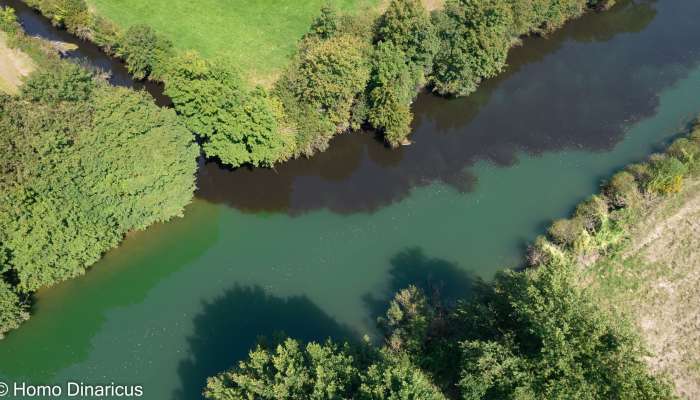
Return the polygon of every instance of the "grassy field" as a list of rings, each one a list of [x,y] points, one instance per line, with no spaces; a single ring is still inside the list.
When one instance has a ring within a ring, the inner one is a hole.
[[[256,83],[269,84],[286,64],[298,41],[308,29],[313,20],[318,14],[325,0],[151,0],[87,0],[93,11],[110,19],[125,28],[135,24],[147,24],[166,36],[180,49],[196,49],[206,58],[220,57],[237,66],[248,79]],[[333,0],[338,8],[345,11],[357,12],[381,5],[381,0]]]
[[[8,48],[6,44],[6,36],[4,32],[0,32],[0,91],[10,94],[14,94],[18,93],[18,89],[22,82],[22,78],[28,75],[35,69],[35,64],[29,56],[18,50]]]
[[[675,385],[678,394],[685,399],[700,399],[700,186],[700,182],[692,182],[678,195],[650,207],[651,213],[643,217],[632,232],[631,241],[615,256],[602,259],[582,271],[582,282],[590,288],[601,304],[629,316],[636,324],[651,353],[647,360],[652,370],[669,376]]]

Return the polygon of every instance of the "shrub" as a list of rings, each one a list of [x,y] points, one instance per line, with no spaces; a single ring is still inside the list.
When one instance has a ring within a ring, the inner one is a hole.
[[[12,33],[17,32],[21,27],[17,20],[16,14],[14,9],[10,7],[0,7],[0,30],[5,32]]]
[[[660,155],[655,155],[650,158],[649,179],[646,184],[646,191],[665,195],[668,194],[677,193],[682,189],[683,179],[684,175],[688,172],[688,167],[675,157]]]
[[[61,101],[81,101],[89,98],[95,86],[95,82],[91,73],[78,65],[68,62],[61,62],[44,69],[41,69],[35,72],[30,76],[22,87],[22,93],[23,97],[32,101],[40,101],[49,103],[53,103]]]
[[[442,95],[467,95],[474,91],[482,79],[493,77],[505,67],[506,57],[511,44],[510,28],[513,22],[512,10],[507,3],[499,0],[474,1],[470,0],[449,0],[445,9],[436,20],[441,46],[435,58],[432,80],[435,91]]]
[[[164,75],[166,66],[173,54],[172,43],[164,38],[156,34],[154,30],[148,26],[144,25],[136,25],[129,28],[122,36],[119,41],[120,45],[117,51],[117,55],[125,59],[129,73],[133,75],[135,79],[144,79],[148,77],[155,79],[162,79]]]
[[[545,265],[559,264],[565,262],[566,256],[564,252],[556,245],[552,243],[543,235],[539,235],[532,244],[528,247],[527,256],[527,260],[528,266],[535,267]]]
[[[640,195],[639,188],[634,175],[627,171],[622,171],[615,174],[603,187],[603,192],[610,202],[612,206],[618,208],[634,206],[640,201]]]
[[[18,328],[20,324],[29,318],[29,308],[20,298],[10,285],[5,282],[0,278],[0,339],[4,338],[4,334],[11,330]]]
[[[332,3],[325,3],[321,10],[320,14],[313,22],[308,33],[306,34],[304,38],[316,37],[322,39],[327,39],[333,36],[337,32],[340,22],[340,18],[335,7],[334,7]]]
[[[608,220],[609,217],[608,212],[608,206],[604,199],[598,195],[594,195],[578,205],[575,211],[575,217],[581,220],[584,227],[590,234],[594,234],[598,232]]]
[[[553,242],[559,245],[567,247],[572,247],[578,238],[581,236],[585,229],[585,225],[581,218],[572,218],[570,219],[560,219],[553,222],[548,231],[549,236],[552,238]]]
[[[676,158],[686,165],[690,169],[694,168],[700,154],[700,144],[688,138],[681,138],[674,141],[668,148],[666,152],[669,156]]]

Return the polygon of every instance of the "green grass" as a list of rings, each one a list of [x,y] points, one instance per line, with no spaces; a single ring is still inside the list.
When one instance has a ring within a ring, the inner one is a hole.
[[[136,24],[147,24],[174,42],[176,48],[184,50],[195,49],[207,58],[222,57],[225,61],[234,65],[253,83],[270,84],[285,66],[293,52],[298,41],[308,29],[313,20],[318,14],[325,0],[119,0],[87,0],[95,12],[112,20],[123,28]],[[343,11],[357,12],[379,5],[381,0],[333,0],[334,4]]]

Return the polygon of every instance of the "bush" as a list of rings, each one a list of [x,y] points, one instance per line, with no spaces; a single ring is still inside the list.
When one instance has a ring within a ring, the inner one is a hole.
[[[30,75],[30,76],[22,87],[22,96],[28,100],[52,103],[63,101],[70,101],[74,102],[87,100],[90,96],[95,86],[93,75],[85,69],[75,64],[68,62],[60,62],[47,68],[39,70]]]
[[[119,41],[120,44],[117,50],[117,55],[126,61],[128,71],[137,79],[144,79],[148,77],[158,80],[163,79],[166,66],[173,54],[172,43],[164,38],[156,34],[154,30],[148,26],[144,25],[136,25],[129,28],[122,36]]]
[[[666,152],[669,156],[676,158],[686,165],[690,169],[694,169],[700,155],[700,144],[688,138],[681,138],[674,141],[668,148]]]
[[[0,339],[4,338],[4,334],[14,329],[18,328],[20,324],[29,318],[29,308],[25,303],[21,301],[19,296],[13,290],[10,285],[5,282],[0,277]]]
[[[660,155],[655,155],[650,158],[649,167],[649,178],[646,184],[646,190],[652,193],[656,193],[664,195],[678,193],[682,188],[684,175],[688,172],[688,167],[675,157]]]
[[[331,3],[325,3],[321,10],[320,14],[313,22],[308,33],[303,37],[306,39],[313,37],[324,39],[328,39],[336,33],[340,24],[340,18],[336,9]]]
[[[512,10],[506,2],[499,0],[474,1],[470,0],[449,0],[446,5],[445,9],[436,20],[441,46],[435,58],[432,80],[435,91],[442,95],[454,95],[463,96],[475,91],[481,80],[495,76],[504,68],[508,51],[512,42],[510,31],[513,21]]]
[[[641,199],[638,185],[633,174],[627,171],[622,171],[617,173],[604,185],[603,190],[604,195],[608,198],[611,203],[611,206],[618,208],[636,206]]]
[[[575,217],[581,220],[583,226],[589,233],[593,235],[599,231],[609,219],[608,210],[608,206],[604,199],[597,195],[593,195],[592,197],[578,205],[575,211]]]
[[[553,222],[548,231],[549,236],[551,237],[554,243],[566,247],[572,247],[575,243],[578,240],[585,230],[585,226],[583,220],[580,218],[572,218],[570,219],[560,219]]]
[[[18,31],[21,27],[18,22],[14,8],[0,6],[0,30],[10,33],[14,33]]]

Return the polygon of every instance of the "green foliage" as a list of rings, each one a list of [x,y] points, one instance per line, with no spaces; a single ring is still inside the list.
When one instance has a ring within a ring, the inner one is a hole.
[[[159,35],[151,28],[145,25],[136,25],[129,28],[123,35],[119,41],[120,45],[117,51],[117,55],[125,59],[129,73],[133,75],[135,79],[143,79],[150,77],[153,79],[162,79],[165,66],[173,55],[172,43]]]
[[[549,235],[555,243],[566,247],[573,246],[583,233],[585,229],[584,221],[579,218],[573,218],[569,219],[559,219],[553,222],[548,231]]]
[[[662,194],[670,194],[679,192],[681,190],[684,176],[688,171],[688,166],[675,157],[662,155],[657,155],[650,158],[649,171],[649,177],[646,183],[646,189],[648,192]]]
[[[378,42],[391,43],[403,52],[410,66],[429,72],[432,66],[432,61],[438,46],[436,30],[427,11],[420,0],[392,0],[387,9],[378,22],[376,38]]]
[[[83,29],[89,25],[90,15],[86,2],[83,0],[28,0],[27,4],[40,10],[45,15],[50,18],[52,23],[57,26],[64,27],[72,33],[78,34],[85,31]]]
[[[375,57],[369,86],[368,103],[368,121],[377,129],[383,131],[386,141],[393,147],[400,145],[406,138],[410,132],[410,124],[412,120],[412,114],[410,108],[410,104],[415,94],[418,83],[414,73],[406,62],[406,58],[403,52],[390,42],[383,42],[378,45]]]
[[[75,64],[67,62],[56,63],[48,68],[37,71],[32,74],[22,87],[22,96],[31,101],[40,101],[48,103],[53,103],[63,101],[70,101],[74,102],[87,100],[90,96],[93,90],[95,85],[92,74],[83,68]]]
[[[29,318],[28,306],[26,305],[14,291],[10,285],[5,282],[0,277],[0,339],[4,338],[4,334],[11,330],[16,329],[21,323]],[[2,265],[2,260],[0,260],[0,265]]]
[[[441,46],[435,58],[435,63],[432,77],[434,90],[441,95],[467,95],[475,90],[482,79],[492,77],[501,72],[505,66],[507,54],[512,42],[509,29],[513,22],[513,12],[506,2],[499,0],[449,0],[446,5],[444,12],[440,14],[436,20]]]
[[[459,307],[457,315],[464,338],[461,342],[462,354],[462,375],[459,385],[464,399],[634,399],[667,399],[672,397],[670,386],[650,375],[643,360],[644,353],[638,339],[628,327],[600,311],[588,295],[574,285],[570,266],[544,266],[524,273],[510,272],[501,273],[492,284],[481,287],[473,300]]]
[[[425,373],[418,368],[405,356],[385,356],[382,360],[370,366],[362,377],[362,384],[358,394],[355,398],[359,400],[446,400],[446,398]]]
[[[17,20],[16,14],[14,9],[10,7],[0,7],[0,30],[5,32],[12,33],[16,32],[21,28]]]
[[[287,114],[300,133],[307,124],[303,119],[318,114],[314,119],[317,126],[311,137],[303,134],[297,137],[298,150],[303,154],[310,154],[319,149],[325,149],[330,138],[338,131],[342,131],[348,128],[353,106],[366,87],[370,72],[370,66],[368,60],[369,45],[358,37],[347,35],[337,35],[325,40],[312,38],[302,43],[297,58],[286,74],[278,83],[276,92],[282,100]]]
[[[303,347],[294,339],[288,339],[271,351],[260,346],[249,353],[249,359],[241,362],[237,368],[225,372],[209,379],[204,394],[206,398],[214,400],[260,399],[267,400],[307,399],[312,400],[351,399],[359,384],[360,372],[354,364],[355,360],[350,353],[347,345],[341,347],[330,342],[324,344],[310,343]]]
[[[337,32],[340,18],[336,9],[331,3],[326,3],[321,9],[320,15],[315,19],[310,28],[310,31],[305,36],[305,38],[314,37],[322,39],[327,39],[333,36]]]
[[[410,286],[398,292],[390,303],[386,317],[379,321],[385,331],[387,348],[395,353],[420,354],[428,336],[430,321],[434,319],[434,313],[423,292],[414,286]]]
[[[204,140],[203,148],[208,157],[217,157],[224,163],[235,167],[246,164],[258,166],[270,166],[289,157],[294,145],[292,135],[284,133],[278,122],[281,118],[282,106],[273,99],[269,98],[262,89],[246,92],[238,76],[217,63],[210,63],[200,58],[194,53],[186,53],[175,62],[168,76],[165,93],[171,97],[176,110],[183,118],[188,128]]]
[[[271,400],[439,400],[445,399],[438,388],[433,385],[427,375],[413,365],[407,357],[383,352],[370,351],[364,354],[346,343],[341,346],[329,341],[323,344],[309,343],[305,346],[293,339],[287,339],[272,351],[260,345],[250,352],[248,359],[240,362],[238,366],[208,379],[203,395],[209,400],[246,400],[250,399]]]
[[[11,149],[0,162],[0,225],[2,245],[9,256],[7,267],[18,278],[18,290],[29,292],[81,274],[107,250],[116,245],[126,233],[181,214],[184,206],[190,202],[194,189],[197,149],[189,133],[178,121],[173,111],[158,108],[146,94],[99,84],[93,87],[86,98],[82,79],[79,90],[63,90],[67,87],[75,89],[74,75],[55,71],[43,74],[56,79],[43,98],[35,99],[32,93],[40,93],[39,86],[32,87],[31,92],[22,98],[7,98],[2,102],[0,112],[0,148]],[[56,66],[75,72],[74,67]]]
[[[611,205],[618,208],[634,206],[640,201],[640,194],[638,186],[634,176],[630,172],[622,171],[615,174],[603,187],[603,193],[611,203]]]
[[[598,195],[594,195],[578,205],[575,211],[575,217],[581,220],[584,228],[591,234],[599,232],[608,221],[609,217],[608,210],[608,205],[605,200],[605,199]]]

